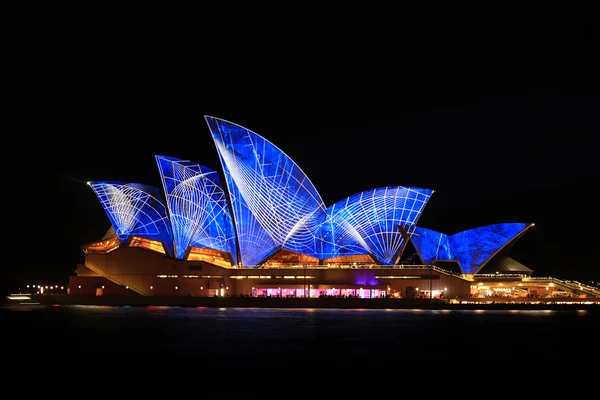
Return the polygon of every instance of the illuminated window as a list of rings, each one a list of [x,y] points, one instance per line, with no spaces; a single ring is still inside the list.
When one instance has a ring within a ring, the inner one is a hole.
[[[85,245],[80,248],[86,253],[107,253],[116,249],[119,247],[120,243],[119,239],[116,237],[113,238]]]
[[[368,254],[356,254],[358,255],[346,256],[341,256],[329,258],[323,260],[323,264],[328,264],[328,266],[335,266],[339,264],[347,264],[348,266],[351,264],[374,264],[374,259]]]
[[[193,261],[203,261],[225,268],[230,268],[233,266],[231,258],[229,253],[211,249],[204,248],[192,247],[186,260]]]
[[[130,243],[130,247],[139,247],[157,252],[161,254],[166,254],[165,249],[162,242],[154,240],[138,237],[133,237]]]

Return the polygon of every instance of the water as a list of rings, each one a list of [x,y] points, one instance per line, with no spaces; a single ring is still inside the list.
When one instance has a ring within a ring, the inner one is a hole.
[[[259,380],[261,385],[278,377],[301,372],[310,376],[335,373],[348,374],[347,383],[351,383],[355,374],[380,380],[408,370],[415,377],[430,373],[460,379],[482,374],[530,374],[543,368],[547,371],[581,369],[599,365],[597,344],[600,322],[599,311],[493,311],[284,309],[61,306],[18,310],[0,309],[0,323],[3,328],[3,348],[11,351],[10,365],[19,365],[24,372],[30,364],[37,369],[52,365],[46,374],[55,378],[66,371],[77,375],[77,381],[118,376],[153,376],[157,379],[180,379],[183,374],[199,374],[213,382],[225,376]],[[16,373],[13,378],[23,377]]]

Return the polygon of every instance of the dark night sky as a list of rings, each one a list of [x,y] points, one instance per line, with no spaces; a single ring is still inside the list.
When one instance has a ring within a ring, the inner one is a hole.
[[[79,245],[100,239],[110,225],[92,190],[82,182],[90,180],[116,180],[161,185],[153,154],[186,158],[219,170],[220,163],[203,115],[211,115],[235,122],[267,138],[289,155],[307,174],[328,205],[354,193],[381,186],[405,185],[436,189],[418,225],[450,234],[478,226],[503,222],[533,222],[537,224],[513,247],[512,256],[534,270],[534,275],[587,281],[600,279],[596,254],[600,215],[595,197],[599,173],[596,137],[599,132],[599,36],[590,5],[559,9],[391,10],[368,8],[343,10],[200,8],[193,10],[7,10],[5,63],[9,63],[4,151],[9,175],[3,202],[12,239],[4,245],[12,260],[2,267],[8,283],[20,279],[55,279],[64,282],[84,256]]]

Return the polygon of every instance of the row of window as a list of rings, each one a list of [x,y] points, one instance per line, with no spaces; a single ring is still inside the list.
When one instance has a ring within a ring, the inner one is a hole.
[[[269,279],[273,278],[278,279],[314,279],[316,276],[306,276],[302,275],[298,276],[272,276],[238,275],[236,276],[231,276],[228,278],[235,279]],[[180,277],[184,278],[199,279],[197,278],[208,279],[223,279],[223,275],[207,275],[203,276],[193,275],[183,275]],[[179,275],[157,275],[158,278],[179,278]]]

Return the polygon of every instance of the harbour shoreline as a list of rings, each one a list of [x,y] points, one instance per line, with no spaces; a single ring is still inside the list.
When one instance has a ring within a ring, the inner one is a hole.
[[[135,307],[163,306],[172,307],[248,308],[326,308],[349,309],[416,309],[439,310],[561,310],[600,309],[600,298],[568,299],[493,299],[481,298],[459,299],[409,299],[383,298],[371,299],[349,298],[287,298],[243,297],[191,297],[169,296],[97,296],[75,295],[35,295],[21,294],[7,296],[1,306],[5,308],[28,306],[59,306],[63,305]]]

